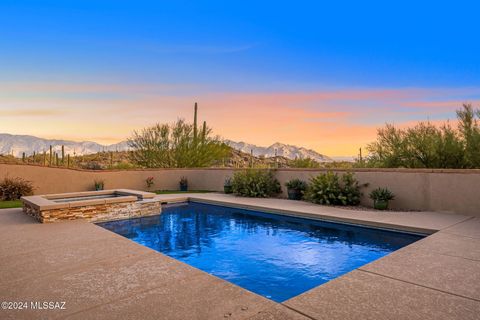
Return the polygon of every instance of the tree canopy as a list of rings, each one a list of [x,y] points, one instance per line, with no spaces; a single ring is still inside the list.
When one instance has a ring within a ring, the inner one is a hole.
[[[457,129],[453,127],[447,122],[440,126],[436,126],[429,122],[421,122],[412,127],[404,129],[398,128],[388,123],[384,128],[377,129],[377,140],[366,146],[369,153],[365,163],[369,167],[381,167],[394,168],[398,167],[413,168],[480,168],[480,127],[479,123],[480,111],[473,108],[471,104],[464,104],[462,108],[456,112],[458,121]]]
[[[177,120],[174,124],[158,124],[138,131],[134,131],[133,135],[128,140],[129,147],[133,150],[130,153],[131,161],[140,166],[148,168],[179,168],[202,167],[210,166],[228,156],[230,147],[223,143],[218,136],[213,136],[211,128],[210,129],[204,121],[201,129],[197,128],[197,108],[195,104],[195,115],[193,124],[189,123],[182,119]]]

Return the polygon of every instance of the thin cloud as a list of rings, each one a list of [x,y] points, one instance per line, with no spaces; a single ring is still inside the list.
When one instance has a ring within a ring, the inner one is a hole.
[[[246,44],[244,45],[233,46],[201,45],[175,45],[171,46],[151,45],[146,45],[134,46],[130,48],[134,48],[157,53],[185,53],[208,54],[221,54],[234,53],[246,51],[251,49],[255,47],[255,44]]]
[[[41,117],[56,116],[65,114],[66,113],[62,111],[57,109],[12,109],[14,108],[7,110],[0,110],[0,116],[9,117]]]
[[[103,41],[97,45],[125,50],[126,49],[142,51],[165,54],[179,53],[196,54],[225,54],[241,52],[249,50],[257,46],[258,43],[228,44],[162,44],[140,40],[133,43],[127,43],[129,44],[107,41]]]

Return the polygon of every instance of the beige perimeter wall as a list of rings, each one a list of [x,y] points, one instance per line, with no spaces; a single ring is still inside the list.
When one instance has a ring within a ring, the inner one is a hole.
[[[377,187],[387,187],[395,193],[396,198],[391,204],[393,209],[451,212],[476,216],[480,216],[480,170],[444,170],[410,169],[358,169],[352,170],[361,183],[369,183],[368,187],[363,189],[362,205],[372,206],[371,200],[367,197],[370,190]],[[16,165],[0,164],[0,179],[7,175],[11,177],[20,177],[32,181],[35,187],[35,194],[45,194],[92,190],[94,186],[94,180],[104,180],[106,189],[117,188],[126,188],[142,190],[146,189],[145,179],[150,176],[154,176],[155,186],[151,189],[160,190],[178,190],[178,182],[182,176],[187,177],[190,189],[222,191],[225,178],[233,175],[234,169],[170,169],[115,171],[92,171],[24,165]],[[307,179],[325,170],[285,169],[279,169],[275,173],[282,185],[283,191],[282,197],[286,197],[284,183],[290,179],[295,178]],[[336,172],[343,173],[344,169]]]

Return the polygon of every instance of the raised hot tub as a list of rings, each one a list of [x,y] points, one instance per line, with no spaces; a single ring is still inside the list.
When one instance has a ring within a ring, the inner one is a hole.
[[[157,214],[161,213],[161,202],[155,200],[155,193],[126,189],[114,189],[108,190],[68,193],[41,195],[22,197],[23,207],[24,212],[43,223],[64,220],[85,219],[89,221],[100,221],[115,220]]]

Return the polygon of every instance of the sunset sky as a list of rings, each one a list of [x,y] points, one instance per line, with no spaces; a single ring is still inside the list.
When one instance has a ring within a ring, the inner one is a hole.
[[[201,120],[206,120],[216,133],[228,139],[264,145],[280,142],[304,146],[331,156],[354,156],[358,149],[375,138],[376,128],[387,122],[405,126],[423,120],[438,122],[455,118],[455,110],[465,101],[480,107],[480,26],[478,20],[480,5],[474,1],[400,1],[395,5],[386,1],[204,1],[18,1],[0,0],[0,132],[77,140],[91,140],[106,144],[125,140],[134,130],[159,122],[171,122],[181,117],[191,120],[194,102],[198,102]]]

